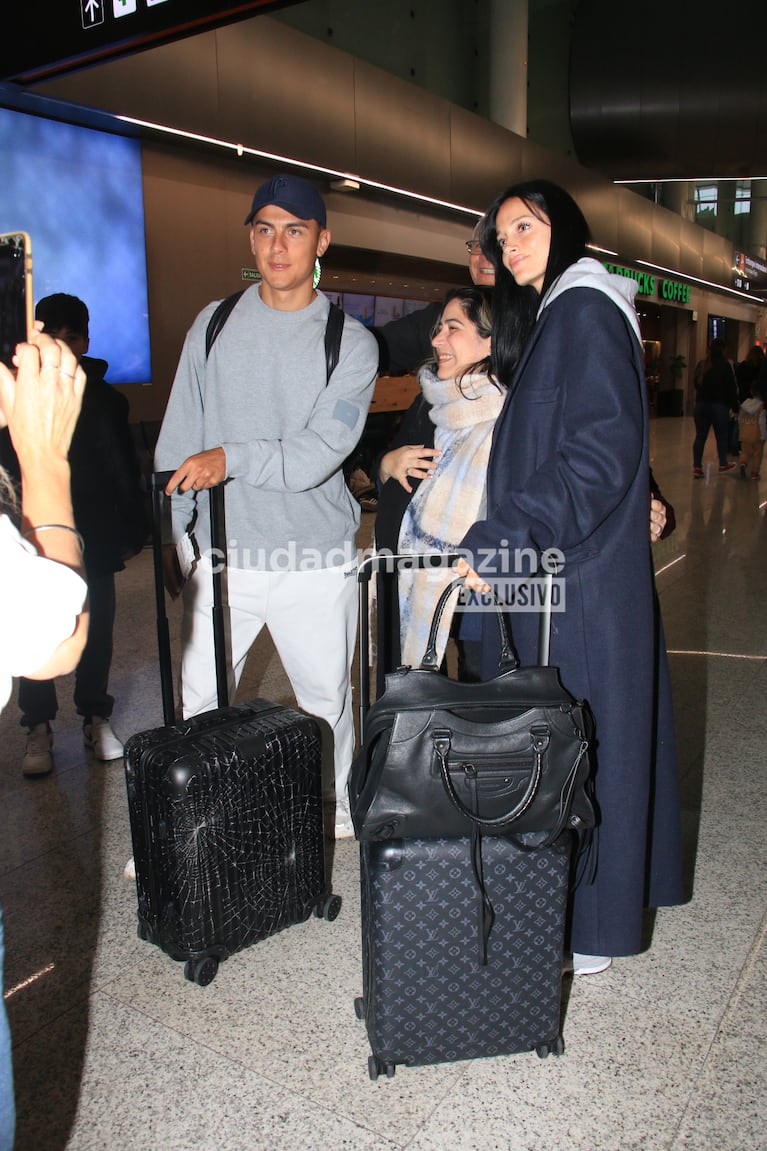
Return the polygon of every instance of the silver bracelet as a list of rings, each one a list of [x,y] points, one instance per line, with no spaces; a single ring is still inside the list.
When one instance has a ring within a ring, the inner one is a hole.
[[[28,538],[33,535],[42,532],[52,530],[59,530],[68,532],[74,535],[77,539],[82,554],[85,550],[83,538],[77,529],[71,526],[63,524],[44,524],[33,527],[22,533],[23,538]]]

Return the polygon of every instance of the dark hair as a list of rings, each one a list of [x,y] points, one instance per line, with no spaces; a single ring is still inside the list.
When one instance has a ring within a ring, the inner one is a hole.
[[[481,338],[491,338],[493,328],[493,290],[487,286],[474,285],[452,289],[447,292],[444,298],[441,313],[432,331],[434,335],[440,326],[445,308],[454,300],[458,302],[467,319],[473,324]],[[466,375],[481,373],[492,375],[491,355],[489,355],[482,360],[465,368],[457,379],[458,386]],[[430,363],[434,363],[433,358]]]
[[[519,287],[503,263],[496,232],[497,213],[503,203],[512,198],[520,198],[533,215],[548,222],[551,229],[549,254],[541,295],[545,294],[554,281],[571,265],[586,254],[586,246],[590,237],[588,225],[579,207],[565,190],[548,180],[538,179],[520,182],[507,188],[491,205],[482,221],[481,245],[495,268],[493,355],[494,373],[501,382],[508,385],[533,328],[541,297],[532,286]]]
[[[87,305],[76,296],[64,293],[55,293],[41,299],[38,303],[35,310],[35,318],[43,321],[45,332],[56,332],[66,328],[88,340],[89,328],[89,315]]]
[[[0,465],[0,514],[14,512],[18,510],[18,501],[17,494],[13,479],[6,469]]]
[[[709,345],[709,359],[712,361],[717,361],[725,358],[726,346],[725,341],[719,338],[713,338]]]

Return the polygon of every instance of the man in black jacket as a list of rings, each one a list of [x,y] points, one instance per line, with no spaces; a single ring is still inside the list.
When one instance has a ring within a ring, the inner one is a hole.
[[[372,329],[379,346],[379,374],[398,375],[417,372],[432,356],[431,336],[443,309],[443,301],[435,301],[388,323]],[[396,413],[386,412],[374,412],[368,415],[365,432],[353,455],[348,462],[349,486],[364,510],[374,511],[378,510],[377,487],[375,480],[371,478],[377,458],[390,443],[400,422]],[[491,261],[483,254],[479,240],[480,219],[475,226],[470,239],[465,241],[469,256],[469,271],[474,285],[493,287],[495,275]]]
[[[84,302],[71,294],[57,293],[39,300],[35,317],[43,322],[45,332],[67,343],[85,369],[87,381],[80,414],[70,446],[71,487],[75,522],[84,542],[84,560],[89,591],[90,623],[88,639],[75,675],[74,703],[83,720],[83,741],[98,760],[109,761],[123,757],[123,746],[109,724],[114,702],[108,690],[115,608],[114,572],[124,569],[124,560],[141,550],[147,535],[146,515],[136,455],[128,423],[129,407],[127,399],[104,379],[108,362],[87,356],[89,344],[89,312]],[[20,679],[18,699],[22,723],[29,731],[21,769],[26,776],[47,775],[53,768],[51,724],[57,713],[56,682]],[[3,461],[18,478],[18,468],[9,439],[4,437],[2,444]]]
[[[430,358],[432,353],[431,336],[443,308],[443,301],[438,301],[426,305],[422,308],[373,330],[379,343],[379,373],[394,375],[417,371],[420,366]],[[473,284],[490,287],[494,285],[495,273],[491,261],[483,254],[479,240],[480,220],[475,226],[471,238],[465,242],[469,255],[469,270]]]

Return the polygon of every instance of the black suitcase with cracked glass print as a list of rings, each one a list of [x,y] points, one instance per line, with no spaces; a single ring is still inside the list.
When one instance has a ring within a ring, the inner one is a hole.
[[[133,735],[125,746],[125,767],[138,899],[138,934],[184,964],[187,979],[205,986],[215,977],[221,959],[314,914],[333,921],[340,910],[341,898],[331,893],[326,882],[321,774],[322,740],[320,725],[311,717],[261,698],[230,707],[227,703],[227,665],[221,573],[215,574],[213,618],[219,707],[187,720],[176,719],[161,554],[162,492],[171,472],[153,476],[153,536],[161,678],[165,726]],[[211,489],[211,536],[221,555],[226,555],[222,488]]]

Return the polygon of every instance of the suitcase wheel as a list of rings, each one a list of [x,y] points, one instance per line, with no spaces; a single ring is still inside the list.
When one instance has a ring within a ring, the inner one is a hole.
[[[536,1052],[540,1059],[546,1058],[550,1054],[557,1056],[561,1056],[564,1052],[564,1040],[560,1034],[551,1044],[545,1043],[536,1047]]]
[[[315,912],[316,916],[331,922],[337,918],[342,906],[342,901],[341,897],[335,894],[330,894],[319,902],[315,908]]]
[[[140,940],[144,941],[153,942],[153,932],[151,927],[144,919],[139,919],[137,926],[137,935]]]
[[[187,960],[184,966],[184,975],[187,980],[202,986],[208,986],[215,977],[218,971],[219,961],[215,956],[204,956],[200,958]]]
[[[365,1020],[365,1009],[363,997],[356,997],[354,1001],[354,1007],[356,1018],[359,1020]]]
[[[394,1063],[381,1060],[374,1055],[370,1055],[368,1059],[368,1070],[371,1081],[375,1082],[380,1074],[384,1073],[388,1079],[394,1077],[396,1067]]]

